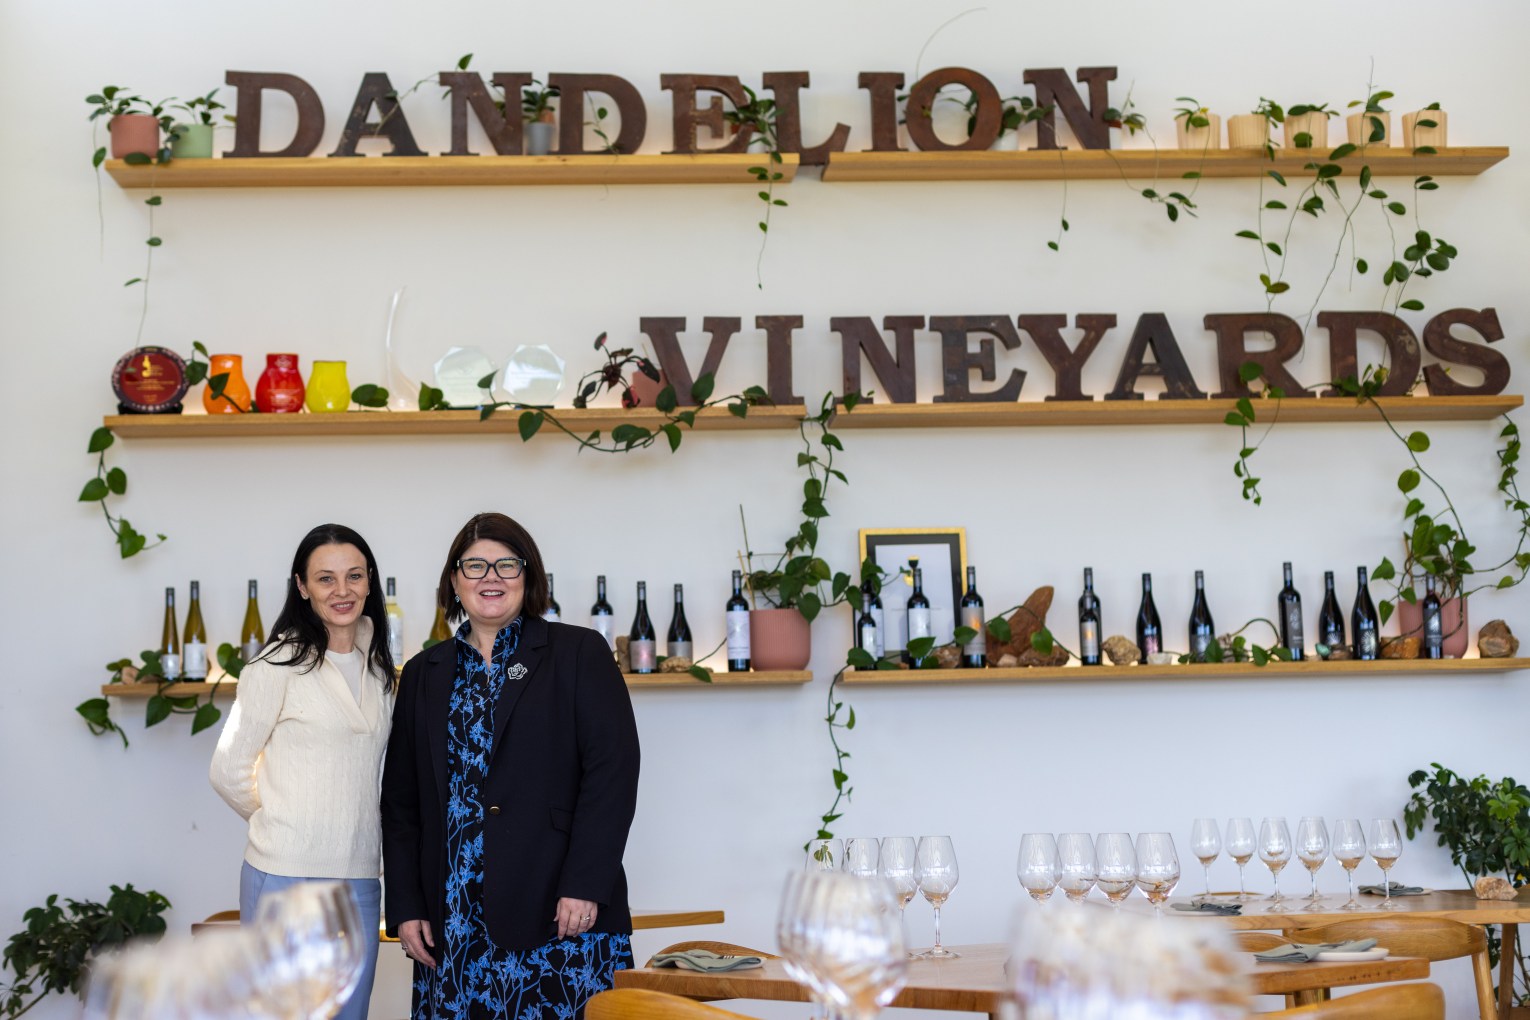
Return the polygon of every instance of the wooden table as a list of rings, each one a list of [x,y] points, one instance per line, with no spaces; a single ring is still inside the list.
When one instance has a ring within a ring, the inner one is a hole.
[[[961,956],[953,960],[910,960],[907,983],[891,1006],[995,1014],[1009,997],[1010,983],[1003,970],[1010,951],[1003,943],[951,947]],[[720,973],[706,973],[675,969],[640,968],[615,972],[615,987],[652,989],[699,1000],[754,999],[781,1001],[809,1001],[809,991],[786,973],[783,961],[769,958],[761,968]],[[1430,972],[1426,959],[1398,958],[1360,963],[1265,964],[1254,962],[1250,953],[1248,971],[1255,994],[1296,995],[1301,999],[1314,997],[1323,988],[1425,978]]]
[[[1286,901],[1292,912],[1268,914],[1267,901],[1257,900],[1244,905],[1244,914],[1237,916],[1202,915],[1167,909],[1164,913],[1178,917],[1207,919],[1238,930],[1287,930],[1319,926],[1340,921],[1412,916],[1448,919],[1481,926],[1496,924],[1503,925],[1503,946],[1500,959],[1498,1002],[1500,1020],[1507,1020],[1516,1013],[1513,1007],[1514,967],[1517,957],[1517,925],[1530,920],[1530,888],[1513,900],[1478,900],[1470,890],[1440,890],[1417,896],[1399,896],[1392,899],[1397,909],[1382,910],[1383,897],[1360,893],[1357,898],[1366,909],[1345,911],[1339,909],[1347,898],[1342,895],[1324,897],[1316,906],[1309,906],[1302,898],[1290,897]],[[1121,909],[1150,915],[1152,907],[1143,899],[1132,897]],[[1172,902],[1187,902],[1190,897],[1176,897]]]
[[[725,918],[724,911],[719,909],[682,910],[664,909],[635,909],[630,912],[634,930],[642,930],[724,923]],[[238,909],[220,912],[201,922],[193,923],[191,929],[193,934],[227,928],[237,928],[240,922]],[[396,938],[387,937],[384,929],[380,928],[380,942],[398,942]]]

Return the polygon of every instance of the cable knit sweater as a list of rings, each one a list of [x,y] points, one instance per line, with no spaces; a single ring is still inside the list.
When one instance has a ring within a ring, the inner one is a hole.
[[[237,698],[221,734],[210,768],[210,779],[217,793],[249,823],[245,861],[267,873],[289,877],[376,878],[380,872],[379,776],[391,726],[393,694],[373,671],[363,677],[359,704],[340,670],[328,660],[306,674],[297,666],[278,666],[259,658],[244,668],[237,684]],[[357,636],[357,648],[370,648],[371,623],[363,618]]]

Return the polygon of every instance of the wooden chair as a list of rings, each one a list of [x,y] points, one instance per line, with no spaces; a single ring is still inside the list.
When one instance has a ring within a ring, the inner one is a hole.
[[[1239,931],[1232,933],[1233,942],[1239,951],[1250,953],[1262,952],[1289,944],[1292,941],[1281,935],[1272,932],[1250,931]]]
[[[1434,962],[1470,956],[1472,964],[1481,1020],[1493,1020],[1498,1016],[1493,990],[1493,978],[1489,961],[1486,935],[1482,928],[1446,919],[1402,917],[1348,920],[1290,933],[1291,941],[1301,943],[1341,942],[1362,938],[1377,938],[1378,945],[1399,956],[1420,957]]]
[[[687,998],[657,991],[641,989],[615,989],[598,993],[586,1002],[584,1020],[753,1020],[747,1016]]]
[[[661,950],[655,955],[694,950],[706,950],[722,956],[755,956],[765,959],[776,959],[776,955],[726,942],[702,940],[690,940],[673,944]],[[645,966],[653,966],[651,958]]]
[[[1387,985],[1307,1006],[1252,1015],[1259,1020],[1266,1018],[1289,1018],[1293,1020],[1445,1020],[1444,995],[1438,986],[1428,982]]]

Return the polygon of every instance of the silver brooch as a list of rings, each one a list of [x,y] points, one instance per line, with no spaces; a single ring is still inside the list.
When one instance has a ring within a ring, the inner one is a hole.
[[[518,680],[525,676],[527,672],[527,668],[524,664],[516,663],[509,668],[507,672],[507,677],[511,680]]]

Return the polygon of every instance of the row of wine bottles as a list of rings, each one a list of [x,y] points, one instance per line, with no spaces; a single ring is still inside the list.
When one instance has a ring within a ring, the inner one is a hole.
[[[743,596],[742,571],[734,570],[732,574],[732,595],[726,606],[727,648],[728,668],[730,672],[748,671],[751,666],[749,627],[749,604]],[[646,581],[637,581],[636,586],[637,608],[628,635],[628,651],[631,673],[647,674],[657,671],[658,665],[656,633],[648,608]],[[691,630],[685,615],[683,585],[677,582],[674,586],[674,604],[666,641],[666,656],[694,660],[694,647]],[[601,634],[614,651],[617,629],[614,610],[607,598],[607,580],[605,575],[597,575],[597,598],[590,611],[590,626]],[[561,609],[553,596],[553,576],[549,574],[549,606],[545,617],[550,620],[561,619]]]
[[[165,609],[159,651],[161,668],[166,679],[205,680],[209,670],[208,640],[201,607],[199,581],[191,580],[189,586],[189,595],[186,619],[183,632],[177,628],[176,589],[168,586],[165,591]],[[265,632],[260,617],[257,598],[257,581],[249,580],[246,612],[241,630],[241,652],[246,662],[258,653],[265,640]]]
[[[968,566],[966,570],[966,590],[959,604],[958,625],[975,631],[975,636],[961,646],[960,663],[963,668],[979,668],[986,665],[986,624],[984,614],[984,601],[976,589],[976,567]],[[885,643],[889,629],[879,588],[869,587],[862,593],[862,604],[856,626],[856,645],[880,660],[886,653]],[[918,639],[935,637],[931,602],[924,592],[922,568],[913,560],[911,568],[912,591],[905,605],[905,645],[901,656],[904,662],[912,663],[912,657],[908,651],[908,643]]]

